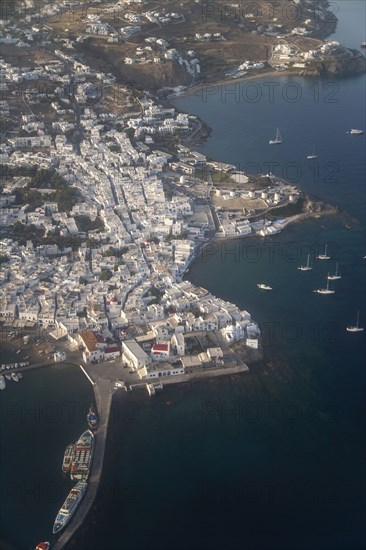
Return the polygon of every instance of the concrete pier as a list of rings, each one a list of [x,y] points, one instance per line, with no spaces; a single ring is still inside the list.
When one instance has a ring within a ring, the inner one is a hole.
[[[88,379],[94,387],[95,383],[83,367],[81,364],[80,367],[83,372]]]
[[[196,380],[213,378],[214,377],[224,376],[242,373],[249,372],[249,368],[245,363],[238,365],[234,366],[215,369],[207,369],[207,371],[193,372],[188,374],[169,376],[149,379],[147,383],[152,384],[158,382],[162,383],[164,387],[169,384],[184,383],[191,382]]]
[[[93,387],[99,418],[99,425],[95,435],[95,446],[90,475],[88,481],[88,487],[83,499],[70,522],[62,533],[57,542],[52,545],[53,550],[60,550],[66,545],[74,534],[84,521],[95,499],[98,489],[103,465],[107,434],[113,394],[113,384],[104,380],[98,380],[97,384],[92,381]],[[60,501],[60,508],[62,503]]]

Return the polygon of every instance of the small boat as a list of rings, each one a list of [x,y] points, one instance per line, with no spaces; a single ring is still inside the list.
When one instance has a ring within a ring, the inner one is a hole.
[[[7,374],[6,373],[5,378],[10,381],[12,379],[11,374]]]
[[[75,445],[73,444],[69,444],[66,449],[64,454],[62,468],[62,472],[66,473],[70,470],[71,466],[74,456]]]
[[[338,261],[336,265],[336,270],[334,275],[328,275],[328,280],[337,280],[341,279],[341,275],[338,270]]]
[[[312,154],[308,155],[307,158],[309,160],[317,159],[317,155],[315,155],[315,150],[313,145],[313,150]]]
[[[257,284],[258,288],[262,289],[260,290],[264,290],[268,291],[272,290],[272,287],[269,286],[265,284],[261,283]]]
[[[91,404],[87,415],[87,421],[90,428],[95,430],[98,426],[98,418],[93,406],[93,404]]]
[[[269,144],[282,144],[282,139],[280,133],[279,128],[277,128],[276,137],[274,140],[269,140]]]
[[[360,129],[351,129],[349,133],[352,135],[363,135],[364,133],[364,131]]]
[[[333,290],[329,289],[329,275],[328,273],[327,280],[327,284],[326,288],[318,289],[314,290],[313,292],[321,294],[333,294],[336,292]]]
[[[46,542],[42,542],[38,543],[35,549],[36,550],[49,550],[50,546],[50,544],[47,540]]]
[[[317,259],[322,260],[329,260],[330,258],[331,257],[327,255],[327,244],[325,244],[325,247],[324,254],[319,254],[317,257]]]
[[[0,390],[4,390],[6,388],[6,384],[5,379],[3,375],[0,375]]]
[[[366,48],[366,41],[364,41],[362,42],[360,47],[362,48]]]
[[[312,270],[312,267],[310,265],[310,254],[308,254],[307,259],[307,264],[304,266],[299,266],[297,269],[301,271],[307,271]]]
[[[23,378],[23,376],[19,371],[18,376],[18,378],[21,379]]]
[[[354,326],[349,326],[345,329],[349,332],[361,332],[365,329],[363,327],[359,327],[359,310],[357,314],[357,318],[356,325]]]
[[[19,380],[19,376],[18,374],[13,372],[12,374],[11,372],[11,377],[13,381],[18,382]]]

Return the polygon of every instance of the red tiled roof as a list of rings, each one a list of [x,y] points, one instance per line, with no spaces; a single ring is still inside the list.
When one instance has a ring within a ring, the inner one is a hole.
[[[154,344],[152,348],[152,352],[154,353],[156,351],[168,351],[169,347],[168,344]]]
[[[80,335],[83,340],[85,345],[87,348],[89,352],[94,351],[96,348],[96,338],[95,334],[92,331],[88,330],[84,330]]]
[[[114,352],[119,351],[119,349],[117,345],[113,346],[112,346],[105,348],[104,353],[110,353]]]

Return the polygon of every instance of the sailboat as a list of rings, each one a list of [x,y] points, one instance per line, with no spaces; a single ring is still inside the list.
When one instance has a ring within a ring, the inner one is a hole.
[[[328,275],[328,280],[336,280],[341,279],[341,275],[338,271],[338,263],[337,261],[335,274],[331,275]]]
[[[259,283],[258,285],[257,283],[257,287],[261,289],[261,290],[265,290],[268,291],[272,290],[272,287],[269,286],[263,283]]]
[[[315,155],[315,149],[313,145],[313,150],[312,154],[308,155],[307,158],[309,160],[317,159],[317,155]]]
[[[329,260],[330,258],[331,257],[327,255],[327,244],[325,244],[325,247],[324,254],[319,254],[317,257],[317,259],[322,260]]]
[[[274,140],[269,140],[269,144],[282,144],[282,139],[280,133],[279,128],[277,128],[276,137]]]
[[[300,266],[296,269],[303,271],[307,271],[312,270],[312,267],[310,265],[310,254],[308,254],[307,259],[307,264],[304,266]]]
[[[329,275],[328,273],[327,280],[327,285],[325,289],[317,289],[313,291],[313,292],[321,294],[333,294],[336,292],[333,290],[329,289]]]
[[[357,318],[356,325],[354,326],[349,326],[345,329],[349,332],[361,332],[365,329],[363,327],[359,327],[359,310],[357,313]]]

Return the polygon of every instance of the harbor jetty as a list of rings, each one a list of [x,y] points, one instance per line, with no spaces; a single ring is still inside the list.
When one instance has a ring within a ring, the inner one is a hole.
[[[93,383],[94,394],[99,417],[99,425],[95,440],[95,448],[87,490],[85,495],[69,525],[65,529],[58,540],[52,547],[55,550],[61,550],[70,540],[77,530],[83,523],[96,497],[99,486],[103,465],[108,427],[111,408],[114,389],[114,385],[110,382],[100,378],[97,383]],[[91,379],[88,374],[89,381]]]

